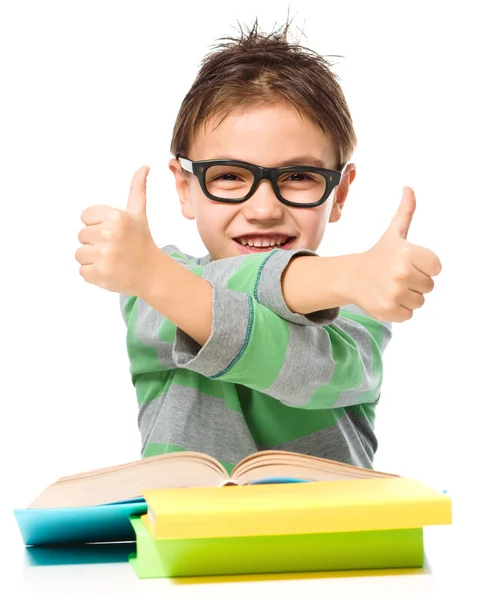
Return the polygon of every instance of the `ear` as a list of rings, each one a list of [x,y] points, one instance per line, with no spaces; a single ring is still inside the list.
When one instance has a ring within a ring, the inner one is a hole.
[[[342,210],[344,206],[350,186],[354,180],[356,175],[356,166],[352,163],[346,166],[339,184],[334,191],[334,201],[328,222],[336,222],[340,219]]]
[[[188,219],[192,220],[195,218],[191,198],[191,192],[189,182],[187,178],[188,176],[184,173],[178,159],[171,159],[169,162],[169,168],[174,175],[176,188],[181,205],[181,211],[183,216]]]

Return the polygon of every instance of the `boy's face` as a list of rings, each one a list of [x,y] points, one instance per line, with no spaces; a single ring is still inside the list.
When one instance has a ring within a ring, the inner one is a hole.
[[[322,240],[327,223],[337,221],[340,217],[350,184],[356,175],[354,164],[347,165],[340,184],[323,204],[312,208],[292,207],[281,203],[276,196],[269,180],[262,180],[253,195],[243,203],[232,204],[214,201],[205,196],[197,178],[191,173],[184,175],[177,160],[171,159],[169,166],[176,178],[176,185],[181,203],[182,213],[187,219],[195,219],[202,240],[213,260],[235,256],[249,252],[268,252],[275,248],[263,244],[270,243],[276,233],[293,239],[281,248],[285,249],[304,248],[316,251]],[[228,115],[218,127],[214,129],[215,121],[209,120],[206,127],[200,127],[187,158],[193,161],[215,159],[228,159],[239,160],[266,167],[294,165],[314,165],[307,157],[321,161],[326,169],[335,169],[338,162],[333,145],[318,126],[305,117],[301,117],[293,107],[283,103],[235,111]],[[234,239],[248,236],[242,245]],[[245,241],[256,244],[255,246],[245,245]],[[262,234],[262,239],[252,234]]]

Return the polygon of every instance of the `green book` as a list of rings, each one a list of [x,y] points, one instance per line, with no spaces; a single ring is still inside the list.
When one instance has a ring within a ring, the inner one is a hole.
[[[136,535],[136,553],[130,555],[129,561],[139,578],[227,575],[304,572],[361,569],[411,568],[423,567],[424,562],[423,528],[285,535],[163,540],[154,539],[140,516],[129,517]]]

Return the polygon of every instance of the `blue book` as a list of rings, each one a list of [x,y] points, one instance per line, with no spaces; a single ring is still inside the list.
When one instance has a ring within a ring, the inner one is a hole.
[[[40,508],[15,509],[14,514],[25,545],[39,545],[98,542],[135,541],[135,533],[130,521],[130,517],[145,514],[147,510],[147,504],[142,497],[126,501],[102,505],[71,508]]]

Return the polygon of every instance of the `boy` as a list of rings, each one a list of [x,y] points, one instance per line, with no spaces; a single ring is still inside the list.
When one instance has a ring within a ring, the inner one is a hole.
[[[268,36],[259,33],[257,22],[241,39],[229,38],[204,60],[195,82],[183,101],[174,128],[169,166],[174,176],[184,218],[194,219],[209,255],[195,259],[172,246],[158,249],[151,238],[146,216],[146,178],[150,168],[142,166],[133,177],[126,211],[96,205],[83,211],[77,258],[84,280],[120,294],[122,313],[127,324],[127,345],[138,402],[143,457],[180,450],[202,451],[216,457],[228,468],[255,451],[272,448],[309,454],[371,468],[377,445],[373,422],[382,384],[382,354],[391,336],[391,322],[405,322],[424,302],[423,294],[430,292],[441,266],[437,255],[405,240],[415,207],[414,191],[405,187],[400,207],[380,241],[367,252],[337,257],[319,257],[316,253],[328,222],[338,222],[356,172],[354,163],[347,163],[357,143],[345,97],[327,63],[318,54],[286,41],[289,24]]]

